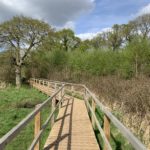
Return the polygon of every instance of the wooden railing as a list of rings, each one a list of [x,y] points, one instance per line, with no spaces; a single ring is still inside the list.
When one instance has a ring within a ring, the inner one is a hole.
[[[52,126],[54,122],[54,118],[55,112],[60,106],[63,101],[64,94],[64,84],[62,84],[58,87],[60,88],[56,90],[56,83],[55,85],[52,81],[52,88],[54,85],[55,89],[55,92],[46,100],[43,103],[36,106],[35,110],[34,110],[25,118],[17,125],[13,128],[6,134],[0,139],[0,150],[3,150],[7,144],[9,144],[20,132],[23,128],[25,128],[35,117],[35,137],[30,147],[29,146],[29,150],[33,150],[35,147],[35,150],[38,150],[39,148],[39,140],[43,132],[48,125],[50,121]],[[50,114],[44,124],[40,127],[40,113],[43,108],[50,102],[51,102],[52,108],[51,108],[52,110]],[[60,99],[56,106],[56,96],[57,96],[60,95]],[[30,81],[31,86],[35,81],[32,79]],[[40,82],[39,83],[40,85]]]
[[[4,149],[6,145],[10,143],[12,139],[14,139],[20,132],[31,120],[35,118],[35,137],[32,143],[29,148],[29,150],[39,150],[40,140],[40,138],[46,127],[48,126],[49,122],[51,122],[51,127],[54,123],[54,116],[57,109],[58,108],[60,108],[62,103],[63,103],[63,99],[68,90],[70,92],[72,96],[74,93],[78,93],[82,95],[86,105],[88,111],[91,115],[91,121],[94,129],[97,125],[97,127],[101,135],[104,142],[104,149],[107,150],[112,150],[112,148],[110,144],[110,123],[114,124],[117,128],[128,141],[130,142],[134,149],[139,150],[146,150],[146,148],[125,126],[109,111],[106,108],[100,101],[85,85],[62,82],[56,81],[52,81],[45,79],[35,79],[33,78],[29,80],[31,85],[37,84],[44,85],[50,87],[52,87],[52,89],[55,89],[55,92],[46,100],[41,104],[40,104],[24,119],[16,126],[0,139],[0,150]],[[50,101],[52,109],[51,113],[45,122],[41,127],[40,125],[40,112]],[[96,107],[100,109],[104,114],[104,128],[102,129],[100,124],[97,118],[95,110],[96,110]],[[59,101],[56,106],[56,97],[58,97]]]

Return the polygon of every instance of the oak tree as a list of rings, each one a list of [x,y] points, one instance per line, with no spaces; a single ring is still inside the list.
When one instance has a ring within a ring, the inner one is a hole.
[[[11,20],[3,22],[4,23],[0,24],[0,44],[3,48],[7,48],[6,47],[10,49],[12,54],[12,59],[13,63],[15,66],[16,82],[16,86],[19,88],[21,85],[21,70],[27,56],[29,56],[30,52],[35,49],[38,45],[40,45],[45,38],[48,34],[51,29],[48,24],[47,24],[42,21],[22,16],[15,16],[17,17],[13,17]]]

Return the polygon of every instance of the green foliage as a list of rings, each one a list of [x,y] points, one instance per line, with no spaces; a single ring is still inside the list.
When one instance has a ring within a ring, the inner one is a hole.
[[[145,39],[137,38],[133,40],[126,48],[126,56],[128,60],[129,63],[133,65],[132,66],[134,74],[138,73],[137,74],[137,75],[142,74],[143,74],[148,71],[147,68],[150,64],[150,43],[148,39]]]
[[[16,16],[11,19],[12,20],[6,21],[0,24],[0,45],[9,49],[10,49],[9,52],[11,53],[11,57],[13,61],[12,63],[15,67],[16,79],[16,86],[19,88],[21,85],[21,77],[22,67],[24,64],[26,58],[32,50],[36,47],[41,44],[41,43],[47,36],[51,30],[50,26],[46,23],[45,22],[34,19],[28,17],[20,16]]]
[[[73,31],[69,29],[63,29],[63,30],[56,32],[56,33],[58,37],[58,41],[61,49],[65,51],[70,51],[78,47],[79,42],[80,44],[80,40],[77,36],[76,38],[75,35]]]
[[[69,29],[64,29],[56,32],[49,27],[46,23],[40,21],[25,17],[15,17],[11,20],[3,23],[0,25],[0,29],[2,33],[0,36],[2,43],[5,43],[6,39],[3,39],[3,33],[5,34],[11,30],[11,34],[8,34],[10,39],[15,43],[10,43],[13,48],[12,52],[14,52],[17,45],[18,39],[20,43],[21,42],[20,46],[25,45],[30,47],[23,49],[28,52],[22,57],[18,54],[18,58],[12,53],[13,60],[16,60],[15,64],[19,66],[25,65],[26,69],[26,76],[29,77],[33,76],[47,78],[52,74],[58,74],[66,76],[65,78],[72,78],[72,76],[79,77],[84,74],[88,75],[101,76],[116,75],[127,79],[136,76],[136,77],[142,74],[150,75],[150,44],[149,37],[150,29],[149,31],[150,24],[149,19],[149,15],[143,15],[142,17],[138,17],[133,21],[132,21],[127,24],[119,25],[115,25],[108,31],[99,34],[91,40],[82,41],[76,37],[73,31]],[[25,62],[24,59],[27,55],[30,56]],[[31,47],[32,49],[30,55],[28,55]],[[35,32],[37,34],[34,38]],[[141,31],[140,35],[138,31]],[[144,27],[144,23],[146,23]]]
[[[51,51],[41,51],[33,53],[32,62],[33,63],[31,68],[33,68],[37,69],[39,73],[43,73],[45,77],[53,71],[62,72],[67,69],[67,71],[71,71],[75,76],[79,76],[82,74],[86,74],[98,76],[116,75],[120,77],[126,78],[130,78],[135,76],[136,73],[135,68],[136,63],[138,63],[138,70],[139,74],[143,73],[147,73],[148,75],[149,71],[148,66],[150,66],[149,62],[150,58],[150,51],[149,47],[150,43],[148,40],[144,39],[139,39],[135,40],[134,40],[129,44],[121,50],[117,51],[105,50],[98,50],[90,49],[87,51],[78,50],[70,52],[67,52],[59,49]],[[137,41],[138,40],[138,44]]]
[[[13,65],[12,64],[11,56],[9,51],[2,51],[4,52],[0,52],[0,80],[1,80],[9,82],[14,81],[15,75],[15,71],[14,71],[15,69]]]
[[[112,147],[112,149],[119,150],[132,150],[134,149],[125,137],[124,138],[121,132],[120,134],[120,132],[113,124],[112,122],[110,125],[111,130],[109,131],[111,131],[110,144]],[[104,124],[103,117],[104,119],[104,114],[102,112],[99,108],[96,108],[96,116],[100,124],[101,128],[103,128]],[[100,133],[97,127],[95,129],[95,133],[96,137],[101,149],[104,149],[104,143],[103,138],[102,138]]]
[[[55,51],[51,52],[50,57],[51,63],[55,66],[53,67],[58,67],[58,69],[62,69],[65,64],[66,66],[67,60],[67,53],[61,50],[60,51],[58,50],[53,50]]]
[[[16,125],[24,118],[34,109],[36,104],[41,103],[47,98],[47,96],[34,89],[27,87],[23,87],[19,89],[19,90],[14,87],[10,87],[0,91],[0,130],[0,138]],[[11,149],[20,150],[26,150],[32,142],[34,134],[34,121],[32,121],[10,144],[6,147],[6,150],[13,150]],[[42,122],[45,120],[50,110],[48,105],[48,107],[42,112]],[[45,137],[44,135],[44,140],[42,137],[42,146],[44,143]]]
[[[28,60],[28,69],[26,69],[26,75],[27,73],[29,77],[30,76],[34,74],[35,75],[38,77],[40,77],[47,78],[48,74],[55,71],[62,71],[66,65],[67,63],[68,55],[67,57],[67,52],[66,52],[62,50],[46,51],[38,50],[40,51],[34,52],[31,54],[31,58],[32,59]]]

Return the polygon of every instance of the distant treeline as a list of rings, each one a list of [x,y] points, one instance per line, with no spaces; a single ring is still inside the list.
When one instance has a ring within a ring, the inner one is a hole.
[[[4,49],[8,49],[1,52],[0,55],[0,75],[1,79],[6,80],[14,80],[16,75],[16,84],[21,86],[21,78],[28,78],[32,76],[39,77],[50,78],[55,72],[59,75],[64,77],[64,79],[69,80],[73,78],[80,80],[80,76],[102,76],[115,75],[122,78],[129,79],[127,78],[137,77],[141,75],[150,76],[150,14],[146,14],[138,17],[127,24],[119,25],[115,25],[109,30],[99,34],[91,40],[87,40],[83,41],[77,37],[75,35],[73,31],[69,29],[64,29],[60,31],[56,31],[44,22],[30,18],[24,17],[23,16],[15,17],[11,20],[0,24],[0,46]]]

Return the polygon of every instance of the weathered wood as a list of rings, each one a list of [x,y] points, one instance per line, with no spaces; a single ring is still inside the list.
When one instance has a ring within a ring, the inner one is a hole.
[[[42,126],[40,131],[36,137],[34,139],[28,150],[33,150],[36,144],[44,131],[51,120],[52,117],[58,107],[60,102],[62,102],[61,100],[56,106],[55,110],[51,112],[51,113],[45,122]],[[63,96],[62,99],[64,96],[63,94]]]
[[[0,139],[0,150],[3,150],[7,144],[9,144],[20,132],[24,127],[26,127],[29,122],[35,117],[37,113],[41,111],[46,105],[47,107],[47,105],[52,99],[53,98],[62,90],[65,85],[63,85],[58,91],[51,95],[51,97],[50,97],[42,103],[39,107],[40,108],[38,108],[34,110],[25,118],[18,124],[7,133]]]
[[[79,84],[65,83],[66,85],[72,85],[77,86],[75,85],[83,87],[94,100],[96,103],[96,104],[101,110],[104,114],[106,114],[111,121],[120,131],[127,139],[132,145],[136,150],[146,150],[146,147],[129,131],[130,130],[126,128],[112,113],[105,109],[104,105],[101,103],[100,102],[96,97],[85,85]],[[57,83],[60,83],[65,84],[63,83],[65,82],[58,82],[57,80]],[[55,81],[50,81],[53,82]]]
[[[92,109],[95,114],[96,106],[95,101],[93,99],[92,102]],[[93,115],[92,114],[91,119],[93,128],[95,129],[95,120]]]
[[[76,98],[72,99],[72,96],[65,96],[63,106],[60,110],[58,116],[57,115],[57,120],[54,125],[50,133],[45,145],[44,150],[99,150],[99,147],[90,122],[86,109],[84,101],[80,100]]]
[[[90,112],[88,107],[87,100],[88,102],[87,91],[85,88],[84,97],[84,99],[86,106],[88,114]]]
[[[39,111],[35,117],[35,122],[34,135],[35,139],[36,137],[39,133],[41,126],[41,116]],[[40,139],[35,146],[34,149],[35,150],[40,150]],[[36,109],[37,108],[41,105],[36,105]]]
[[[51,84],[55,84],[56,83],[64,86],[56,92],[55,90],[54,94],[52,94],[50,98],[49,98],[43,103],[42,104],[38,109],[36,109],[32,112],[16,126],[10,131],[0,139],[0,150],[4,149],[4,148],[13,138],[17,136],[20,132],[35,116],[41,109],[45,107],[48,103],[52,99],[66,86],[79,86],[83,87],[94,100],[96,104],[101,110],[110,120],[120,131],[128,140],[136,150],[146,150],[146,148],[124,125],[110,112],[106,109],[102,103],[100,103],[100,102],[96,97],[85,85],[79,84],[75,84],[62,82],[56,81],[50,81]],[[43,91],[46,89],[42,87],[44,87],[43,81],[47,81],[49,80],[37,79],[31,79],[30,82],[31,85],[36,88],[37,87],[39,88],[37,89],[43,88]],[[91,107],[90,110],[94,115],[95,121],[95,122],[98,128],[101,130],[100,127],[99,123],[96,117],[94,112],[93,111]],[[102,131],[101,134],[104,139],[107,144],[105,137],[105,133],[104,136]],[[37,137],[34,141],[35,143],[32,145],[36,144]],[[39,134],[42,132],[41,130]],[[38,84],[38,85],[36,84],[37,82]],[[45,93],[49,92],[46,90],[47,92]],[[64,84],[66,85],[63,85]]]
[[[74,98],[74,86],[72,84],[71,89],[71,94],[73,100]]]
[[[57,84],[55,82],[55,91],[57,91]]]
[[[95,123],[104,141],[105,144],[106,142],[108,149],[108,150],[112,150],[111,146],[107,139],[103,130],[100,125],[95,113],[90,105],[88,101],[86,101],[87,103],[87,105],[92,115],[94,120],[95,120]]]
[[[51,83],[49,81],[48,83],[48,87],[50,88],[51,87]]]
[[[62,105],[64,101],[63,96],[64,95],[65,95],[64,89],[65,91],[65,85],[64,87],[61,91],[61,95],[62,103]]]
[[[61,100],[62,96],[62,92],[60,92],[59,95],[59,101],[62,101]],[[61,107],[62,103],[60,102],[59,105],[59,110]]]
[[[101,104],[98,98],[97,100],[97,98],[85,85],[84,87],[87,91],[92,97],[96,103],[96,104],[101,110],[110,120],[120,131],[123,135],[132,145],[136,150],[147,150],[145,146],[145,145],[142,144],[141,141],[138,140],[130,131],[130,130],[125,127],[112,113],[108,111],[102,103]]]
[[[109,142],[110,140],[110,120],[105,114],[104,117],[104,132],[106,137]],[[104,144],[104,150],[108,150],[107,145],[108,144]]]
[[[52,100],[52,104],[51,111],[52,113],[55,109],[56,105],[56,98],[55,96]],[[51,118],[51,124],[50,122],[51,128],[54,124],[55,120],[55,114],[53,114]]]

